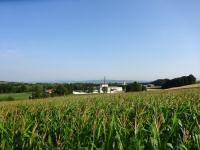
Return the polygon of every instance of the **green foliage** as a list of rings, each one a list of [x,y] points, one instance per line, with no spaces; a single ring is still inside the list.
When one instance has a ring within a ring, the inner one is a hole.
[[[143,85],[136,82],[129,84],[126,86],[126,92],[140,91],[145,91],[146,89]]]
[[[19,93],[30,92],[32,85],[33,84],[21,83],[0,83],[0,93]]]
[[[108,88],[106,87],[102,87],[102,89],[103,93],[107,93],[108,92]]]
[[[172,92],[167,91],[147,93],[128,93],[105,95],[94,95],[72,96],[53,98],[45,100],[18,102],[1,103],[0,107],[0,149],[112,149],[160,149],[164,150],[175,149],[187,149],[198,150],[200,147],[200,104],[200,88],[189,90],[180,90]]]
[[[55,90],[55,94],[59,96],[61,96],[65,94],[66,92],[67,94],[67,89],[62,85],[58,85]]]
[[[166,81],[162,86],[163,89],[169,88],[182,86],[186,85],[195,84],[196,82],[196,78],[192,75],[188,75],[190,76],[185,76],[177,78],[175,78],[171,80]]]
[[[60,83],[61,84],[55,83],[39,83],[33,84],[23,83],[19,83],[1,82],[0,85],[0,94],[2,93],[8,95],[6,94],[13,93],[24,93],[24,92],[28,93],[32,93],[32,96],[30,96],[30,99],[45,98],[55,96],[60,96],[70,94],[72,94],[73,90],[80,90],[85,92],[92,93],[93,89],[98,86],[96,85],[98,84],[84,83],[74,83],[70,84]],[[50,89],[54,90],[53,91],[53,93],[50,93],[46,92]],[[1,94],[0,96],[0,101],[1,99]],[[5,98],[4,99],[5,101]]]
[[[196,82],[196,78],[192,75],[188,75],[190,76],[184,76],[176,78],[169,80],[171,79],[159,79],[152,82],[150,83],[155,85],[157,86],[160,86],[164,89],[169,88],[182,86],[186,85],[195,84]]]
[[[163,86],[163,85],[167,83],[165,82],[169,82],[169,79],[160,79],[156,80],[150,83],[153,84],[156,86]]]
[[[39,85],[35,85],[32,90],[32,97],[30,98],[35,99],[46,97],[45,96],[45,92],[43,88],[43,86]]]
[[[146,87],[142,85],[142,91],[146,91],[148,89]]]

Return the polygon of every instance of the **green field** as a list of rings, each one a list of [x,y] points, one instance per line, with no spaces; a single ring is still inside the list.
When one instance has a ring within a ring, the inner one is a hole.
[[[29,99],[29,96],[31,96],[31,93],[10,93],[6,94],[0,94],[0,101],[4,101],[15,100],[24,100]]]
[[[168,91],[150,92],[96,95],[88,95],[60,97],[51,98],[44,100],[15,101],[11,102],[0,102],[0,149],[108,149],[141,150],[145,149],[166,150],[174,149],[187,150],[187,149],[196,150],[200,150],[200,88],[195,88],[191,89],[187,89]]]

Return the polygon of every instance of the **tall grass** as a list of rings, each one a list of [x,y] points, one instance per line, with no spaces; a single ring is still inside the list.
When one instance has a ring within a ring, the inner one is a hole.
[[[0,103],[0,149],[118,149],[123,150],[157,149],[187,149],[196,150],[200,149],[200,89],[193,89],[191,90],[183,90],[163,92],[141,93],[102,95],[73,96],[58,98],[54,98],[46,100],[42,100],[18,102],[8,102]]]

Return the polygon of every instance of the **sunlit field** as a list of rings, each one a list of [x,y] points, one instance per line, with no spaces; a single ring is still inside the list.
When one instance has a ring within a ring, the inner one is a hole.
[[[33,100],[6,102],[0,102],[0,149],[110,149],[122,149],[126,150],[143,149],[183,149],[200,150],[200,88],[187,89],[168,91],[147,92],[97,95],[90,95],[59,97],[40,100]]]

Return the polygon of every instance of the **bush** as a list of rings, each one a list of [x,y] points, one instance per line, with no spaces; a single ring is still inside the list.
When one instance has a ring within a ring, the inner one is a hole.
[[[136,82],[129,84],[126,86],[126,92],[139,91],[143,91],[147,89],[143,86],[143,85]]]
[[[43,98],[45,97],[44,94],[44,90],[42,86],[38,85],[37,85],[33,87],[32,92],[32,97],[30,98],[34,99]]]
[[[56,87],[55,94],[59,96],[63,96],[66,92],[66,88],[62,85],[59,85]]]

